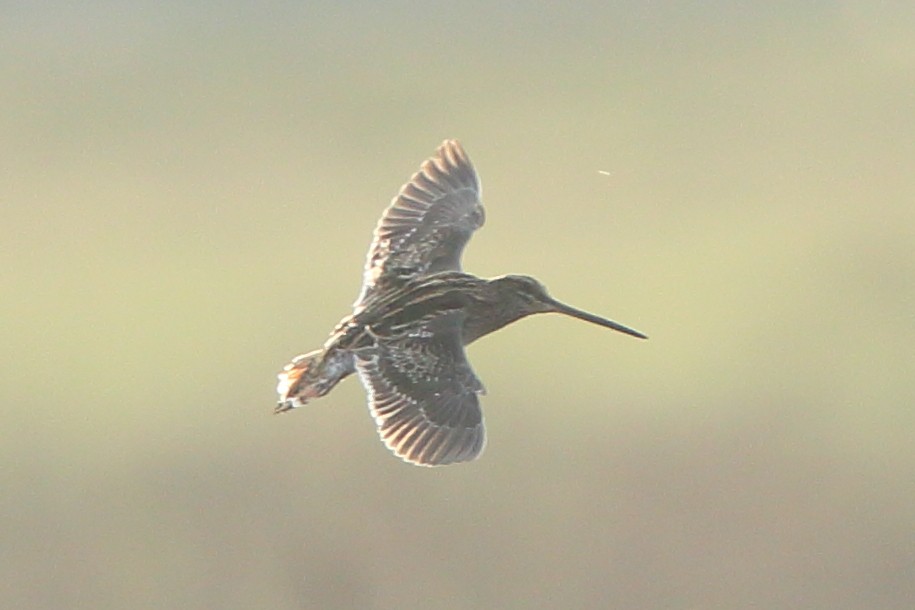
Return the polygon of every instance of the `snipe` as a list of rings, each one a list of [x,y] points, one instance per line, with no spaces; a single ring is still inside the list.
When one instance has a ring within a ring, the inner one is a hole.
[[[644,339],[639,331],[561,303],[548,295],[544,287],[532,277],[513,275],[484,279],[461,272],[460,257],[473,232],[484,224],[479,179],[465,151],[456,140],[447,140],[400,191],[380,218],[367,256],[362,288],[351,313],[337,325],[322,348],[295,358],[279,373],[277,413],[287,411],[328,393],[341,379],[357,371],[368,394],[368,402],[383,442],[402,459],[416,464],[432,466],[474,460],[486,444],[479,396],[485,391],[466,358],[464,346],[521,318],[535,313],[558,312]]]

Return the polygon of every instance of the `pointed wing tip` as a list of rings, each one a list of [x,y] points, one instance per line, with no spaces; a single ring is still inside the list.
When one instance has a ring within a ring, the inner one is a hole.
[[[452,138],[450,139],[445,139],[440,145],[437,150],[440,154],[447,151],[455,153],[457,156],[465,158],[468,156],[460,140]]]
[[[460,141],[456,139],[446,139],[437,147],[435,157],[444,161],[452,167],[456,168],[464,165],[473,168],[473,166],[466,151]]]
[[[445,139],[439,146],[437,150],[454,149],[463,150],[463,147],[459,140],[454,138]]]

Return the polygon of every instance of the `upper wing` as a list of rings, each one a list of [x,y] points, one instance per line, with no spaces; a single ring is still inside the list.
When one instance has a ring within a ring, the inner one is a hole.
[[[473,232],[484,224],[485,215],[480,198],[481,191],[479,179],[468,156],[457,140],[446,140],[401,189],[383,214],[374,232],[374,238],[367,255],[362,290],[357,302],[361,303],[377,285],[400,278],[419,276],[449,270],[460,270],[460,257]]]
[[[356,368],[367,391],[369,407],[376,421],[380,436],[389,449],[406,461],[426,466],[441,465],[472,460],[482,452],[485,444],[485,433],[478,395],[483,392],[482,384],[473,372],[466,358],[460,339],[461,312],[452,312],[437,317],[405,334],[394,337],[377,337],[373,348],[356,352]]]

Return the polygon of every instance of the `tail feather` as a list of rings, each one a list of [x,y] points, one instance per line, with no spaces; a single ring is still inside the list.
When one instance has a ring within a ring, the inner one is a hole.
[[[297,356],[279,373],[277,389],[279,400],[274,412],[279,413],[303,406],[311,400],[325,395],[333,389],[341,380],[355,371],[353,354],[344,350],[324,349]]]
[[[279,395],[279,400],[274,412],[279,413],[303,406],[311,399],[321,395],[316,383],[319,379],[318,370],[323,349],[296,356],[278,375],[277,391]]]

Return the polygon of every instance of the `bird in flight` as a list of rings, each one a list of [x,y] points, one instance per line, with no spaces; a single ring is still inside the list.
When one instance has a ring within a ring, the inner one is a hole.
[[[367,391],[369,408],[385,445],[404,461],[432,467],[477,459],[485,446],[485,432],[479,397],[485,390],[466,357],[464,346],[527,315],[551,312],[564,314],[643,339],[644,334],[618,323],[561,303],[549,295],[541,283],[532,277],[510,274],[486,280],[461,271],[461,254],[472,235],[484,222],[480,180],[467,154],[457,140],[446,140],[394,197],[377,224],[365,263],[362,287],[351,314],[339,321],[322,348],[296,357],[279,372],[277,414],[299,407],[330,392],[340,381],[356,371]]]

